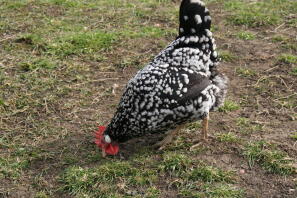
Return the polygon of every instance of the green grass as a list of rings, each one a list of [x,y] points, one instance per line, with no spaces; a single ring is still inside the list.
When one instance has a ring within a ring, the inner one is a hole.
[[[224,2],[225,9],[232,12],[231,16],[227,17],[228,22],[234,25],[244,25],[248,27],[256,27],[276,25],[284,21],[284,17],[289,13],[296,12],[297,3],[295,1],[287,0],[266,0],[254,2],[248,2],[241,0],[229,0]]]
[[[197,122],[192,122],[186,125],[188,126],[186,128],[190,130],[197,130],[201,128],[202,128],[201,122],[199,121],[195,121]]]
[[[273,36],[271,40],[274,42],[284,42],[288,40],[288,38],[283,36],[284,35],[276,35],[274,36]]]
[[[180,193],[181,196],[186,197],[202,197],[221,198],[240,198],[244,197],[244,191],[237,188],[229,184],[219,185],[213,184],[211,185],[205,185],[200,188],[195,190],[191,189],[183,189]]]
[[[222,133],[216,134],[216,136],[220,142],[226,142],[230,143],[234,142],[238,142],[239,141],[238,137],[233,133],[230,132],[226,133]]]
[[[254,40],[256,38],[254,34],[249,32],[241,31],[242,32],[238,32],[236,36],[240,39],[245,40]]]
[[[240,198],[244,197],[244,193],[242,189],[239,189],[231,185],[218,185],[214,187],[205,187],[205,193],[208,197],[217,198]]]
[[[297,140],[297,132],[295,132],[290,135],[290,136],[293,140]]]
[[[271,173],[284,175],[288,175],[296,173],[296,167],[292,166],[292,163],[294,163],[293,159],[288,158],[287,154],[273,147],[274,146],[263,141],[259,141],[257,142],[250,143],[245,147],[243,155],[244,153],[244,155],[248,160],[250,167],[253,167],[257,162],[264,169],[268,172]]]
[[[65,57],[71,55],[76,55],[88,53],[95,53],[93,52],[99,53],[99,51],[104,49],[105,50],[111,47],[112,43],[116,40],[116,35],[110,33],[98,32],[83,32],[79,33],[67,35],[64,35],[51,43],[47,47],[47,53],[51,55],[57,55],[55,56]]]
[[[223,61],[227,62],[231,62],[237,59],[237,57],[231,53],[232,52],[225,50],[221,50],[223,51],[219,51],[219,56]]]
[[[255,71],[252,69],[245,68],[241,67],[237,68],[235,69],[237,70],[235,70],[238,75],[244,77],[252,77],[257,75],[256,71]]]
[[[245,134],[258,133],[262,131],[263,131],[264,126],[261,124],[255,123],[257,122],[253,122],[249,119],[244,117],[238,117],[236,120],[236,124],[240,133]]]
[[[40,160],[44,158],[48,157],[51,155],[40,149],[36,149],[25,147],[13,145],[5,138],[0,138],[0,144],[1,148],[7,148],[11,150],[10,155],[5,157],[0,157],[0,178],[11,178],[16,180],[21,178],[21,175],[23,175],[25,170],[29,168],[30,167],[32,162],[36,160]]]
[[[278,57],[278,61],[288,64],[297,64],[297,56],[292,54],[282,54]]]
[[[189,157],[185,155],[172,152],[173,153],[167,153],[164,156],[162,163],[159,165],[159,169],[169,174],[170,175],[178,176],[182,174],[188,169],[189,169],[192,161]]]
[[[55,69],[57,67],[57,63],[56,63],[48,58],[44,58],[38,59],[38,58],[35,60],[31,58],[30,62],[21,62],[19,65],[22,70],[26,71],[30,71],[38,69]]]
[[[145,170],[136,168],[132,166],[129,162],[111,161],[111,162],[92,168],[84,168],[76,166],[73,166],[66,169],[64,174],[61,176],[60,180],[62,184],[61,190],[68,191],[72,194],[79,196],[85,194],[89,196],[117,196],[122,193],[120,189],[129,188],[128,187],[149,185],[155,178],[156,171],[150,170]],[[154,194],[157,189],[153,190],[149,188],[149,192]],[[116,186],[120,187],[119,190]]]
[[[189,174],[188,179],[191,181],[195,181],[200,180],[207,183],[222,182],[226,182],[230,183],[230,182],[234,181],[234,175],[232,172],[228,171],[224,171],[220,169],[210,166],[202,166],[204,165],[194,168]]]
[[[272,37],[272,41],[276,43],[280,43],[282,47],[283,48],[289,50],[293,51],[291,52],[296,52],[297,50],[297,44],[296,39],[287,37],[287,36],[280,35],[276,35]]]
[[[225,171],[221,169],[211,166],[205,165],[200,163],[193,169],[187,173],[187,180],[179,187],[180,191],[179,194],[185,197],[224,197],[228,198],[235,197],[243,197],[244,191],[237,188],[231,184],[236,182],[236,178],[233,171]]]
[[[219,111],[222,112],[226,113],[228,112],[235,111],[241,108],[240,107],[237,103],[236,103],[230,100],[226,100],[223,105],[224,106],[219,107]]]

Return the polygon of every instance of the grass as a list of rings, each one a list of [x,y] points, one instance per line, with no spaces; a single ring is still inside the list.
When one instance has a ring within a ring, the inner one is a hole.
[[[40,69],[55,69],[57,67],[57,63],[56,63],[48,58],[42,58],[40,59],[36,58],[35,61],[33,57],[29,62],[21,62],[19,65],[22,70],[26,71],[30,71]]]
[[[253,77],[257,75],[256,71],[255,71],[252,69],[245,68],[241,67],[237,68],[235,69],[237,70],[235,70],[238,75],[244,77]]]
[[[47,47],[47,53],[51,55],[57,55],[55,56],[65,57],[71,55],[75,55],[98,52],[103,49],[105,50],[111,47],[112,43],[116,40],[116,36],[114,34],[101,32],[84,32],[80,33],[67,35],[64,35],[53,42],[48,46]]]
[[[296,52],[297,50],[297,44],[296,39],[281,35],[276,35],[272,37],[272,41],[276,43],[280,43],[282,47],[282,48],[290,50],[293,52]]]
[[[228,198],[235,197],[243,197],[244,191],[238,189],[232,185],[236,180],[233,171],[224,171],[218,168],[211,166],[200,164],[195,168],[186,174],[188,179],[180,188],[181,189],[180,194],[185,197],[224,197]]]
[[[245,40],[254,40],[255,39],[255,35],[254,34],[249,32],[241,31],[242,32],[238,32],[236,36],[240,39]]]
[[[281,54],[278,58],[279,61],[283,63],[290,64],[297,64],[297,56],[290,54]]]
[[[216,136],[220,142],[226,142],[230,143],[234,142],[238,142],[239,141],[238,137],[233,133],[230,132],[226,133],[222,133],[216,134]]]
[[[189,189],[184,189],[180,194],[185,197],[203,197],[222,198],[239,198],[244,197],[244,192],[241,190],[231,185],[205,185],[195,191],[187,190]]]
[[[160,170],[166,172],[171,175],[178,176],[182,174],[188,169],[191,164],[191,160],[192,161],[189,157],[182,154],[174,153],[166,153],[162,162],[160,166],[159,167]]]
[[[244,117],[240,117],[236,119],[236,124],[240,133],[245,134],[258,133],[262,131],[263,131],[264,126],[261,124],[256,123],[251,121],[250,119]]]
[[[240,106],[236,103],[230,100],[226,100],[223,105],[224,106],[219,107],[219,111],[222,112],[226,113],[229,112],[234,111],[240,109]]]
[[[288,175],[296,173],[296,167],[292,166],[292,163],[294,163],[293,159],[288,158],[287,154],[274,148],[273,145],[267,143],[263,141],[257,141],[259,142],[254,142],[247,145],[244,150],[244,155],[248,160],[250,167],[252,167],[257,163],[261,165],[267,172],[271,173],[284,175]]]
[[[231,53],[232,52],[225,50],[221,50],[223,51],[219,51],[219,56],[222,60],[226,62],[230,62],[234,61],[237,57]]]
[[[135,168],[128,162],[110,161],[112,162],[93,168],[85,168],[74,166],[70,167],[66,169],[64,174],[61,176],[60,181],[62,184],[61,190],[65,191],[69,191],[71,194],[80,196],[84,194],[91,196],[117,196],[123,192],[119,191],[132,186],[141,186],[150,184],[154,179],[155,173],[151,170],[146,171]],[[150,188],[148,193],[156,193],[157,189],[153,190]],[[119,189],[116,188],[118,185]]]
[[[207,183],[222,182],[232,183],[234,180],[234,174],[231,172],[227,171],[223,171],[220,169],[210,166],[200,166],[198,167],[193,169],[188,176],[189,180],[194,181],[200,180]]]
[[[248,27],[257,27],[275,25],[280,24],[283,20],[284,16],[291,12],[295,12],[297,6],[296,2],[289,0],[267,0],[255,2],[248,2],[240,0],[229,0],[224,2],[224,6],[227,10],[232,12],[231,16],[228,17],[228,22],[235,25],[244,25]]]
[[[293,132],[295,133],[292,133],[290,137],[294,140],[297,140],[297,132]]]

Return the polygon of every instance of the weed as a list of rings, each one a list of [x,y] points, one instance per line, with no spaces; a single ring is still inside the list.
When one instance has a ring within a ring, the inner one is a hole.
[[[206,184],[199,187],[193,186],[188,186],[186,187],[181,189],[179,194],[184,197],[202,197],[221,198],[240,198],[244,197],[244,191],[241,189],[239,189],[234,186],[230,184]]]
[[[36,48],[41,47],[44,45],[42,39],[42,37],[38,34],[30,33],[26,33],[28,34],[24,34],[18,37],[15,41],[17,43],[22,43],[33,46]]]
[[[41,192],[36,193],[34,197],[35,198],[48,198],[49,197],[45,192],[41,191]]]
[[[242,32],[237,33],[237,37],[243,40],[251,40],[255,39],[255,35],[253,33],[247,32],[242,31]]]
[[[226,62],[230,62],[236,59],[236,55],[235,57],[231,52],[225,50],[223,51],[219,51],[219,56],[222,60]]]
[[[239,109],[241,107],[236,103],[234,102],[229,100],[225,100],[224,105],[220,107],[219,106],[219,111],[222,112],[226,113],[229,112],[234,111]]]
[[[238,137],[234,134],[230,132],[226,133],[221,133],[216,135],[219,141],[224,142],[229,142],[229,143],[233,142],[237,142],[239,141]]]
[[[244,155],[248,160],[250,167],[254,166],[255,162],[259,163],[264,169],[270,173],[272,173],[286,175],[292,174],[296,172],[296,168],[295,168],[290,164],[292,161],[285,153],[273,148],[272,145],[267,143],[263,141],[259,141],[257,142],[250,143],[245,147],[243,155],[244,153]]]
[[[240,198],[244,197],[244,195],[243,190],[238,189],[235,187],[231,185],[228,185],[225,184],[221,185],[217,185],[213,187],[209,185],[207,186],[205,186],[205,194],[208,196],[206,197],[219,198]]]
[[[80,32],[82,33],[78,33],[70,35],[66,35],[62,37],[47,46],[47,52],[52,55],[60,56],[61,57],[65,57],[71,55],[83,54],[88,53],[98,52],[98,51],[110,48],[112,44],[116,39],[116,38],[115,34],[110,33],[98,32]]]
[[[284,63],[291,64],[297,64],[297,56],[290,54],[283,54],[279,56],[278,59],[279,61]]]
[[[240,67],[238,68],[236,68],[236,72],[239,76],[246,77],[252,77],[257,75],[257,74],[254,70]]]
[[[229,171],[223,171],[220,169],[210,166],[206,166],[202,165],[193,169],[189,174],[188,179],[192,181],[194,181],[201,180],[201,181],[210,183],[217,182],[232,182],[233,178],[233,173]]]
[[[6,3],[6,7],[9,9],[17,10],[21,8],[22,8],[27,5],[27,1],[25,0],[21,0],[19,1],[9,1],[4,4],[5,5]]]
[[[289,49],[295,51],[297,51],[297,47],[296,40],[292,39],[289,38],[281,35],[277,35],[273,37],[272,36],[272,41],[275,42],[279,42],[284,49]]]
[[[249,134],[254,132],[258,132],[263,130],[263,125],[255,123],[251,123],[253,122],[248,119],[249,118],[240,117],[236,119],[236,124],[239,128],[240,132],[243,134]]]
[[[159,189],[158,189],[154,186],[151,187],[147,189],[147,194],[146,192],[145,197],[150,198],[158,198],[159,197],[161,193]]]
[[[297,132],[293,132],[295,133],[292,133],[290,137],[294,140],[297,140]]]
[[[81,7],[82,3],[81,1],[75,0],[70,1],[66,0],[44,0],[46,3],[51,4],[62,6],[69,8],[72,7]]]
[[[23,62],[19,64],[20,68],[25,71],[30,71],[38,69],[53,69],[57,67],[57,64],[51,60],[47,58],[40,58],[38,59],[32,60],[29,62]]]
[[[116,190],[114,185],[110,184],[115,184],[127,186],[132,185],[143,185],[151,183],[152,176],[156,174],[153,170],[145,171],[147,170],[142,170],[132,167],[128,162],[124,162],[112,161],[112,162],[105,164],[95,168],[84,168],[76,166],[73,166],[66,169],[64,174],[60,178],[63,185],[61,189],[62,190],[71,192],[73,194],[80,194],[85,193],[90,194],[94,194],[98,196],[109,196],[113,195]]]
[[[232,11],[233,14],[226,19],[231,23],[235,25],[245,25],[249,27],[256,27],[263,26],[274,25],[278,24],[283,21],[283,17],[288,13],[292,12],[296,12],[297,3],[289,0],[267,0],[255,2],[247,2],[240,0],[228,0],[224,4],[225,9]]]
[[[166,153],[162,162],[160,166],[159,167],[160,170],[169,173],[170,175],[174,175],[176,176],[180,175],[186,171],[189,167],[191,164],[192,160],[187,156],[182,154],[174,153]]]
[[[275,42],[284,42],[288,40],[289,39],[281,35],[276,35],[272,37],[272,41]]]
[[[195,121],[197,122],[192,122],[188,124],[187,124],[186,128],[190,130],[196,130],[202,128],[201,122],[199,121]]]

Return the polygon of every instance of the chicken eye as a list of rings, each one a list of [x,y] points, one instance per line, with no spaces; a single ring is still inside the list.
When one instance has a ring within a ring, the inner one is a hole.
[[[109,136],[107,135],[104,136],[104,141],[107,143],[111,143],[111,140]]]

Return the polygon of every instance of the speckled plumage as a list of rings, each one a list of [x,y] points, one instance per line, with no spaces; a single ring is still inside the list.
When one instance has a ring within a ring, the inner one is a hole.
[[[121,99],[117,110],[113,118],[104,133],[110,136],[112,140],[122,142],[135,137],[144,136],[148,133],[163,133],[175,127],[180,124],[201,119],[210,111],[214,110],[222,104],[227,90],[227,78],[222,74],[217,71],[219,59],[215,47],[214,40],[210,31],[211,20],[208,9],[204,7],[204,3],[198,0],[183,0],[180,9],[180,19],[179,36],[166,48],[153,59],[154,60],[137,73],[128,83],[125,91]]]

